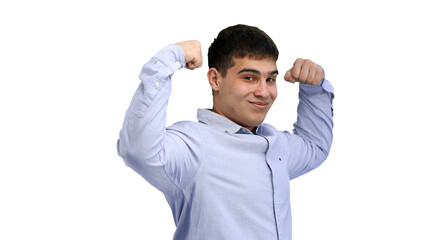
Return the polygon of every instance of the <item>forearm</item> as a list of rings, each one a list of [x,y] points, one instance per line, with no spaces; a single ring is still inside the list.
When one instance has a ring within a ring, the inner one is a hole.
[[[299,104],[297,109],[298,115],[293,132],[294,155],[293,177],[296,177],[305,173],[319,166],[328,156],[331,146],[333,138],[333,105],[334,91],[332,85],[325,79],[320,85],[316,86],[301,84],[299,92]]]
[[[159,187],[155,179],[150,179],[152,173],[161,171],[162,165],[161,159],[158,158],[158,154],[161,150],[161,143],[165,133],[167,103],[171,92],[171,77],[176,71],[185,65],[184,54],[181,48],[176,45],[169,45],[161,50],[148,62],[144,66],[139,77],[141,82],[133,97],[130,105],[126,113],[123,127],[120,132],[120,136],[117,147],[118,153],[124,160],[127,165],[151,182],[154,186]]]
[[[333,127],[333,107],[332,103],[334,96],[333,86],[325,79],[320,86],[313,86],[301,84],[299,92],[298,118],[294,126],[294,133],[311,142],[320,149],[327,155],[331,147],[333,135],[332,131]]]

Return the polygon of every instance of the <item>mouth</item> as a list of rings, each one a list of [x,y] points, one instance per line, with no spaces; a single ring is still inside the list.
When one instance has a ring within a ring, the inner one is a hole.
[[[267,108],[269,104],[268,102],[261,102],[257,101],[255,102],[249,101],[249,103],[253,106],[258,109],[261,109],[262,110]]]

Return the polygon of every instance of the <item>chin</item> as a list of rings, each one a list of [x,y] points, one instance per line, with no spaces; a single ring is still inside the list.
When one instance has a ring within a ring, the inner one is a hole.
[[[249,126],[251,126],[251,128],[257,127],[259,125],[263,122],[263,118],[262,120],[251,121],[244,125]]]

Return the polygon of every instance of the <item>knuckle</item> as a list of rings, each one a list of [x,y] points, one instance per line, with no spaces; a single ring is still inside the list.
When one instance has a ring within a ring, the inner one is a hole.
[[[198,49],[199,48],[201,48],[201,42],[197,40],[193,40],[193,42],[194,46]]]
[[[312,60],[308,59],[306,59],[305,63],[308,68],[311,69],[315,70],[316,65]]]
[[[319,76],[321,79],[324,78],[324,74],[325,76],[323,69],[320,67],[318,67],[316,71],[316,76]]]
[[[295,66],[296,64],[300,65],[303,64],[304,60],[304,59],[301,58],[297,58],[295,62]]]
[[[294,78],[298,78],[299,76],[299,72],[300,72],[298,68],[292,68],[291,72],[291,76]]]

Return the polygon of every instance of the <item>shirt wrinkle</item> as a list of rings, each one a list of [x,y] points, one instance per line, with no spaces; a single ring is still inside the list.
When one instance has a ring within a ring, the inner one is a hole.
[[[169,173],[166,168],[166,164],[163,162],[162,163],[161,157],[159,152],[158,155],[157,154],[159,160],[162,164],[163,165],[162,168],[165,174],[172,183],[182,192],[184,191],[182,187],[176,182],[172,175],[172,174]],[[168,197],[173,198],[173,196],[175,196],[179,194],[179,190],[178,192],[171,194],[169,194],[165,192],[163,193]]]

